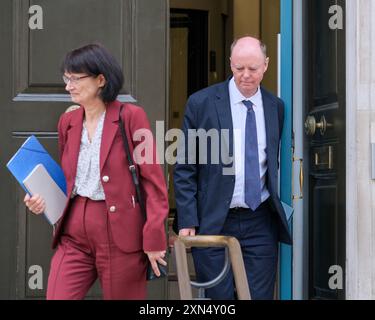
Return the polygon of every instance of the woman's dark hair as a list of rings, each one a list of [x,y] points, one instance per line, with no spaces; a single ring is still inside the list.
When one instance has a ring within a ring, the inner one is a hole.
[[[106,83],[101,91],[100,96],[105,103],[115,101],[123,85],[124,79],[120,65],[109,51],[99,44],[90,44],[73,50],[66,55],[61,67],[61,72],[78,73],[85,73],[88,75],[96,77],[101,74],[105,77]]]

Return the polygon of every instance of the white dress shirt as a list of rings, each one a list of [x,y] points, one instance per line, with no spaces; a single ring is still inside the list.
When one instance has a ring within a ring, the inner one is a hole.
[[[266,187],[267,161],[267,155],[266,150],[267,146],[266,141],[266,130],[262,94],[259,87],[256,94],[249,98],[245,98],[238,89],[233,78],[229,81],[229,87],[230,101],[234,133],[234,152],[235,174],[235,186],[230,208],[238,207],[249,208],[245,201],[245,135],[247,111],[247,107],[243,104],[242,100],[250,100],[253,104],[253,109],[255,113],[257,132],[258,145],[259,165],[261,184],[261,198],[263,203],[270,195]]]

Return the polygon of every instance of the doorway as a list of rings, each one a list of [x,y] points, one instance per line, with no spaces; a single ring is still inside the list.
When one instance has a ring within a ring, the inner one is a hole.
[[[204,10],[178,9],[170,9],[170,79],[169,98],[170,102],[169,121],[169,129],[178,128],[182,127],[185,105],[189,95],[207,86],[208,82],[208,12]],[[173,248],[170,249],[168,284],[168,299],[179,299],[177,276],[175,266],[175,260]],[[173,166],[168,164],[168,181],[170,212],[170,221],[175,218],[176,210],[173,181]],[[169,243],[173,244],[175,235],[169,223]],[[194,278],[194,269],[191,256],[189,253],[188,257],[191,274],[191,278]]]
[[[170,84],[169,123],[168,128],[181,128],[185,109],[185,105],[189,95],[205,87],[225,80],[231,75],[229,61],[231,44],[236,37],[250,35],[261,38],[267,45],[270,62],[269,69],[262,84],[277,96],[278,90],[278,35],[280,31],[280,0],[190,0],[178,1],[171,1],[170,20]],[[178,292],[175,288],[177,279],[173,263],[173,250],[171,250],[169,285],[169,299],[178,298]],[[172,220],[176,211],[174,198],[172,165],[170,166],[168,184],[171,213],[170,220]],[[170,244],[172,244],[174,235],[170,229]],[[193,270],[190,258],[189,272]]]
[[[198,10],[171,9],[170,24],[170,68],[171,72],[170,77],[170,97],[169,128],[181,128],[184,114],[185,104],[189,96],[193,93],[207,86],[208,82],[208,11]],[[169,181],[169,197],[171,212],[175,213],[175,205],[173,184],[173,180],[170,177]],[[169,176],[172,177],[173,166],[169,166]]]

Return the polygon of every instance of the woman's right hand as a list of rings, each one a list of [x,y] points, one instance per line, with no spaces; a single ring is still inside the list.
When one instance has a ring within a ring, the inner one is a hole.
[[[42,197],[38,195],[33,195],[35,196],[31,197],[27,193],[24,199],[25,204],[30,211],[35,214],[38,215],[42,214],[45,210],[46,206],[45,201]]]

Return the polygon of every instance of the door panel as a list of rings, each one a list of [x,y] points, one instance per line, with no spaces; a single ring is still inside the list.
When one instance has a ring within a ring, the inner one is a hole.
[[[308,76],[307,83],[306,120],[305,124],[308,150],[307,158],[309,163],[309,196],[310,274],[310,298],[317,299],[345,299],[345,289],[340,290],[329,288],[329,269],[333,266],[340,266],[345,274],[345,179],[346,175],[345,158],[345,30],[336,30],[330,29],[328,23],[330,19],[329,8],[333,5],[339,5],[345,9],[345,1],[309,0],[307,4],[307,27],[308,33],[307,50],[308,54],[307,63]]]
[[[131,101],[143,106],[148,114],[152,127],[155,128],[155,120],[166,120],[167,45],[167,29],[168,11],[167,2],[163,0],[113,0],[109,2],[92,0],[50,2],[46,0],[31,1],[25,0],[5,0],[0,3],[0,33],[2,37],[0,67],[0,82],[1,86],[0,103],[2,114],[0,118],[0,180],[1,185],[0,200],[2,204],[0,231],[0,298],[7,299],[39,298],[45,296],[50,260],[53,253],[51,249],[52,229],[43,218],[29,215],[23,204],[24,193],[5,168],[5,164],[30,134],[35,134],[50,153],[57,161],[57,136],[56,127],[59,116],[72,104],[69,97],[65,92],[60,72],[60,64],[66,52],[79,46],[92,42],[99,42],[109,49],[119,61],[124,71],[125,81],[119,100],[124,101]],[[39,5],[43,10],[43,30],[31,30],[28,26],[29,18],[28,9],[33,4]],[[29,287],[29,268],[34,265],[42,267],[43,273],[43,290],[34,290]],[[157,280],[149,286],[149,298],[163,299],[166,295],[166,280]],[[98,284],[89,292],[89,298],[100,298],[100,290]]]
[[[136,27],[135,23],[130,16],[135,8],[132,0],[112,0],[110,7],[106,2],[83,0],[78,3],[73,0],[54,3],[47,0],[31,1],[31,6],[35,1],[43,10],[43,30],[30,30],[28,24],[28,17],[29,1],[15,0],[13,7],[14,18],[13,25],[15,32],[13,39],[13,46],[16,60],[13,65],[16,77],[14,85],[15,89],[14,95],[18,101],[33,99],[29,96],[21,96],[25,94],[43,95],[47,93],[58,94],[66,94],[61,80],[60,65],[65,53],[69,50],[91,42],[99,42],[109,49],[121,64],[126,75],[123,92],[132,92],[131,85],[133,81],[132,62],[136,47],[132,43],[132,36]],[[35,101],[40,101],[40,97],[34,97]],[[49,100],[56,101],[51,96]]]
[[[338,201],[338,186],[336,180],[327,180],[317,179],[312,181],[314,188],[312,197],[314,202],[312,210],[313,220],[313,229],[315,232],[313,235],[313,250],[314,254],[313,259],[313,269],[314,289],[316,297],[336,298],[335,293],[328,290],[327,285],[329,282],[329,274],[327,271],[327,266],[331,266],[336,264],[338,260],[338,251],[339,249],[337,229],[336,227],[339,223],[338,216],[338,209],[337,205]],[[320,209],[324,207],[324,211]]]

